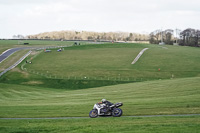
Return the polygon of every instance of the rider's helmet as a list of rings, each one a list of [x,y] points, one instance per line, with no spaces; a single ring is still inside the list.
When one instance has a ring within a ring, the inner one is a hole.
[[[106,99],[102,99],[102,103],[105,103],[107,100]]]

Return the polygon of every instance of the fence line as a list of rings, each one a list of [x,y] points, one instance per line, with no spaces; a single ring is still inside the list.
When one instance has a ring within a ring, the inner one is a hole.
[[[39,75],[50,79],[59,79],[74,80],[92,80],[107,81],[120,81],[135,82],[147,81],[147,79],[140,78],[128,77],[117,77],[119,76],[113,77],[101,77],[85,76],[63,76],[59,75],[61,76],[58,75],[43,73],[33,70],[28,70],[27,68],[23,68],[23,70],[33,74]]]

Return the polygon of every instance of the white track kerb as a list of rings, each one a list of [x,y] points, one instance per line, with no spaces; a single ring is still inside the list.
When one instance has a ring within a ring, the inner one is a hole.
[[[135,64],[142,55],[144,52],[145,51],[150,48],[145,48],[141,51],[140,52],[131,64]]]

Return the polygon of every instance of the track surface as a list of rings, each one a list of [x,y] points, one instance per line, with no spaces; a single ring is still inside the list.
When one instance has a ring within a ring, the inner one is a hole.
[[[22,47],[20,48],[15,48],[9,49],[3,52],[0,56],[0,63],[10,56],[11,55],[16,52],[20,50],[27,49],[32,49],[32,47]]]
[[[75,119],[90,118],[88,117],[50,117],[46,118],[0,118],[0,120],[34,120],[37,119],[35,120],[39,119],[37,120],[44,119]],[[174,115],[150,115],[136,116],[121,116],[125,118],[126,117],[136,117],[134,118],[141,117],[178,117],[185,116],[183,117],[188,116],[200,116],[200,114],[178,114]],[[101,117],[104,118],[106,117]]]
[[[54,48],[60,48],[65,46],[46,46],[44,47],[21,47],[9,49],[3,52],[0,56],[0,63],[10,56],[14,53],[20,50],[27,49],[39,49]],[[66,46],[64,47],[68,47],[70,46]]]

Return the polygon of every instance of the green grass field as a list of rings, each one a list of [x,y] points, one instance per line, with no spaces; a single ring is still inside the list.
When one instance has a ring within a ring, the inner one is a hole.
[[[84,119],[80,119],[58,120],[0,120],[1,125],[0,126],[0,130],[3,132],[11,132],[20,133],[24,132],[33,133],[48,132],[59,133],[63,132],[78,133],[100,133],[104,132],[109,133],[129,133],[134,132],[139,133],[143,132],[144,133],[189,133],[198,133],[200,129],[200,117],[198,116],[194,116],[192,117],[171,117],[139,118],[112,118]]]
[[[114,102],[118,102],[119,99],[124,102],[124,106],[121,107],[124,112],[123,116],[134,115],[139,115],[172,114],[199,114],[200,107],[199,103],[200,91],[200,83],[198,82],[200,78],[185,78],[181,79],[156,81],[151,81],[118,85],[105,87],[80,90],[65,90],[34,87],[19,85],[13,85],[1,83],[0,109],[0,118],[8,117],[19,118],[31,117],[35,118],[42,117],[52,117],[83,116],[87,116],[94,103],[98,102],[102,97],[107,98]],[[188,117],[163,117],[141,118],[105,118],[89,119],[80,118],[82,119],[59,120],[0,120],[0,131],[5,132],[117,132],[174,132],[198,132],[200,125],[199,116],[192,116]]]
[[[200,84],[199,80],[200,53],[199,48],[172,46],[163,46],[144,44],[100,44],[96,45],[90,44],[90,45],[67,47],[62,52],[58,52],[53,48],[51,53],[38,52],[34,52],[25,60],[32,60],[32,64],[21,63],[18,67],[5,74],[0,80],[0,118],[20,118],[73,117],[87,117],[94,104],[105,98],[112,102],[123,102],[123,116],[131,116],[173,114],[200,114]],[[0,132],[160,132],[199,132],[200,123],[199,116],[188,116],[184,117],[161,117],[143,118],[139,117],[135,118],[124,117],[118,118],[104,118],[90,119],[85,118],[77,119],[55,120],[0,120]],[[141,57],[136,64],[131,65],[131,63],[140,51],[146,47],[150,48]],[[26,69],[21,71],[21,66]]]
[[[149,81],[145,82],[124,84],[104,87],[87,89],[81,90],[73,90],[53,89],[36,87],[32,87],[23,85],[19,85],[1,84],[0,95],[0,103],[1,107],[0,113],[0,117],[52,117],[75,116],[88,116],[89,111],[90,111],[95,103],[99,102],[102,98],[106,98],[113,102],[123,102],[125,106],[122,106],[124,113],[123,115],[141,115],[174,114],[196,114],[200,113],[200,106],[199,102],[200,98],[200,83],[198,82],[200,79],[199,77],[197,78],[187,78],[170,80],[156,81]]]

